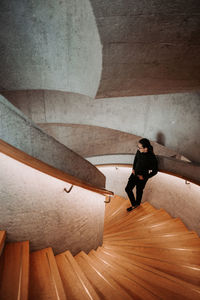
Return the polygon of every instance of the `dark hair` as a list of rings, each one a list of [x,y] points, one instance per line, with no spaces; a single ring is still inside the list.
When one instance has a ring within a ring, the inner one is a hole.
[[[153,146],[151,145],[149,140],[145,138],[143,138],[139,140],[140,145],[141,144],[143,148],[147,148],[149,152],[153,152]]]

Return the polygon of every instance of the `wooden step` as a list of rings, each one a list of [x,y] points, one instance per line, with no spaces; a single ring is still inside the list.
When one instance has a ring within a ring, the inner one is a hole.
[[[153,258],[148,258],[141,255],[129,254],[126,253],[126,255],[120,254],[112,250],[104,249],[100,246],[97,251],[98,252],[103,252],[108,254],[112,256],[117,260],[117,259],[121,258],[121,256],[125,257],[131,261],[137,261],[141,263],[154,268],[160,271],[176,277],[197,286],[200,286],[200,265],[190,265],[173,262],[174,263],[164,261],[160,259],[160,257],[152,259]]]
[[[138,262],[132,261],[121,256],[114,257],[111,255],[101,252],[95,253],[95,255],[93,250],[93,254],[101,260],[101,264],[105,264],[106,272],[110,272],[110,266],[118,266],[121,268],[120,275],[123,271],[130,278],[129,274],[133,274],[133,276],[137,273],[137,277],[149,283],[153,287],[152,292],[157,293],[155,294],[163,299],[184,299],[199,299],[200,295],[200,288],[196,286],[176,278],[176,277],[166,274],[155,269],[151,267],[145,265]]]
[[[107,276],[109,275],[122,287],[127,291],[132,298],[133,299],[157,299],[157,298],[156,294],[152,292],[153,289],[151,288],[149,284],[147,284],[141,280],[140,279],[139,280],[137,275],[133,275],[125,270],[119,266],[110,264],[109,260],[105,262],[104,258],[103,261],[93,249],[89,254],[89,256],[93,261],[93,263],[98,270],[102,275],[106,274]]]
[[[154,246],[152,245],[162,247],[166,246],[167,248],[188,247],[188,248],[192,247],[200,248],[200,239],[198,238],[194,235],[187,233],[188,234],[177,236],[176,234],[175,236],[171,235],[165,235],[153,236],[150,238],[148,237],[144,238],[133,239],[133,234],[129,236],[127,236],[123,238],[119,236],[111,238],[105,239],[104,240],[104,244],[117,245],[117,244],[126,245],[130,244],[134,246],[147,246],[145,245]]]
[[[169,220],[173,220],[167,213],[161,210],[157,212],[152,214],[147,215],[141,218],[136,220],[134,223],[134,221],[127,223],[128,222],[124,222],[124,224],[119,227],[115,226],[116,229],[122,231],[125,227],[127,230],[133,228],[133,225],[135,229],[136,228],[143,226],[152,225],[150,224],[155,225],[158,223]]]
[[[119,206],[122,204],[127,203],[128,206],[128,200],[127,200],[124,198],[116,195],[115,194],[113,198],[112,196],[111,202],[105,205],[105,220],[109,218],[109,216],[111,216],[117,209],[118,211]]]
[[[135,216],[135,213],[131,212],[127,212],[127,208],[130,207],[130,202],[126,200],[122,202],[112,211],[112,213],[106,217],[106,213],[105,216],[105,223],[110,222],[117,216],[119,220],[119,215],[121,212],[123,216],[129,217],[130,215]],[[156,209],[151,206],[144,203],[145,204],[141,204],[135,211],[137,211],[137,214],[144,215],[147,213],[150,213],[156,211]],[[106,210],[110,207],[106,206]]]
[[[128,229],[133,227],[133,223],[135,228],[141,225],[142,224],[152,224],[157,223],[163,220],[168,220],[173,219],[169,216],[170,215],[163,210],[162,209],[143,215],[135,214],[135,218],[128,217],[126,216],[120,219],[120,221],[110,225],[112,226],[104,232],[105,234],[112,233],[115,231],[121,231],[125,228]]]
[[[133,235],[133,231],[127,231],[130,233],[126,235],[120,235],[120,232],[118,235],[114,234],[109,236],[111,237],[104,237],[104,240],[110,241],[115,240],[119,240],[117,239],[124,240],[128,239],[134,240],[138,240],[136,241],[143,240],[147,240],[145,241],[152,240],[157,240],[161,239],[161,240],[166,238],[169,239],[180,240],[189,239],[193,238],[192,239],[200,240],[198,236],[197,236],[195,232],[191,231],[177,232],[160,234],[149,236],[151,237],[141,236],[136,237]]]
[[[132,245],[133,247],[138,246],[151,246],[160,247],[175,248],[179,247],[195,248],[199,248],[200,250],[200,239],[197,238],[191,235],[178,237],[177,236],[173,237],[174,236],[165,235],[157,237],[138,239],[133,240],[131,235],[125,239],[120,239],[120,237],[111,239],[104,240],[104,244],[117,245],[121,245],[123,246],[128,245]]]
[[[104,234],[104,237],[108,238],[108,237],[121,235],[124,236],[128,235],[132,232],[134,237],[145,236],[150,236],[156,234],[179,232],[188,232],[188,230],[185,226],[180,220],[181,219],[177,218],[175,219],[169,220],[161,222],[158,224],[156,224],[148,225],[140,229],[141,228],[136,228],[130,229],[122,231],[117,230],[119,231],[109,234]]]
[[[108,249],[113,250],[120,253],[120,254],[125,253],[126,255],[128,254],[132,254],[141,255],[145,257],[152,258],[156,258],[158,257],[163,260],[173,262],[173,261],[178,262],[189,264],[193,264],[198,265],[200,261],[200,250],[195,248],[166,248],[161,248],[149,246],[145,247],[135,247],[123,246],[123,248],[120,246],[105,245],[103,244],[104,249]]]
[[[64,285],[65,293],[68,299],[75,300],[83,300],[100,299],[99,297],[90,283],[82,271],[74,258],[69,251],[63,252],[65,253],[60,254],[55,257],[63,284]]]
[[[142,205],[150,208],[151,210],[152,208],[152,212],[153,211],[157,210],[154,206],[147,201],[146,201],[142,203]]]
[[[0,231],[0,257],[3,250],[5,242],[6,234],[6,232],[4,231]]]
[[[144,243],[140,241],[134,241],[128,240],[122,241],[118,240],[116,241],[111,241],[113,242],[107,241],[109,242],[104,242],[104,245],[109,245],[118,246],[125,247],[123,246],[132,247],[146,247],[169,248],[173,249],[174,248],[181,248],[194,249],[198,249],[200,248],[200,244],[199,241],[194,240],[178,241],[175,242],[171,241],[172,242],[165,240],[167,241],[161,242],[162,241],[154,242]]]
[[[36,300],[45,299],[43,300],[50,299],[54,299],[65,300],[66,297],[63,286],[57,266],[53,252],[51,248],[47,248],[42,250],[33,252],[30,255],[30,280],[29,299]]]
[[[28,299],[29,272],[29,241],[24,241],[26,242],[7,243],[0,258],[0,300],[8,300],[17,299],[24,300]]]
[[[144,211],[146,212],[144,213],[143,207],[139,207],[141,208],[137,208],[138,210],[137,214],[132,215],[127,213],[125,213],[123,217],[117,217],[117,218],[112,220],[112,222],[108,222],[108,226],[109,226],[106,230],[108,231],[106,232],[112,231],[113,228],[112,227],[113,225],[118,226],[123,226],[125,222],[125,224],[129,224],[135,222],[139,219],[152,213]]]
[[[139,207],[133,211],[128,213],[126,210],[127,207],[122,207],[122,206],[118,208],[118,213],[118,215],[116,211],[115,213],[116,214],[111,217],[113,218],[105,219],[104,230],[105,232],[109,231],[108,232],[112,230],[112,225],[115,224],[115,226],[122,224],[123,224],[123,221],[134,220],[138,219],[138,218],[152,213],[157,210],[155,209],[153,209],[148,206],[144,204],[141,204],[140,207]],[[119,215],[119,213],[122,211],[121,215]],[[138,213],[135,213],[136,212]]]
[[[125,201],[124,203],[123,203],[114,211],[110,215],[106,217],[104,222],[106,227],[107,224],[111,224],[117,220],[118,220],[122,218],[127,216],[127,209],[126,211],[127,205]]]
[[[111,300],[116,299],[116,300],[127,299],[132,299],[132,297],[115,282],[110,276],[106,274],[105,276],[100,273],[96,267],[94,267],[92,260],[83,252],[82,251],[77,255],[76,254],[75,258],[80,267],[85,274],[88,279],[101,299],[107,299]]]

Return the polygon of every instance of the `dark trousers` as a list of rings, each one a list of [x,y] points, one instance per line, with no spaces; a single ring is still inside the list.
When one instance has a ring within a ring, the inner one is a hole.
[[[126,187],[125,190],[129,198],[132,205],[133,206],[140,205],[143,193],[143,190],[145,186],[147,181],[146,179],[142,180],[141,180],[136,176],[134,174],[130,174],[132,175],[130,176]],[[133,190],[136,185],[136,200],[134,195],[133,193]]]

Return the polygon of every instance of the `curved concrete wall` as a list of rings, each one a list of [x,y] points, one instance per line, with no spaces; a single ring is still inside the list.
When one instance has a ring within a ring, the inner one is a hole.
[[[200,221],[199,217],[200,213],[200,187],[197,185],[191,183],[186,185],[185,180],[170,175],[159,173],[149,180],[144,190],[142,202],[147,201],[157,208],[163,208],[173,217],[180,217],[181,219],[189,229],[197,232],[200,237]],[[102,167],[104,166],[98,168],[103,172],[107,179],[106,188],[111,189],[117,194],[123,197],[127,198],[127,195],[124,190],[131,172],[131,168],[123,167],[115,166],[117,167]]]
[[[47,175],[21,163],[1,153],[0,154],[0,230],[6,230],[7,241],[11,242],[15,241],[30,240],[31,250],[37,250],[48,247],[53,247],[54,253],[60,253],[68,249],[75,255],[82,250],[88,252],[92,249],[95,249],[102,244],[104,220],[104,196],[82,189],[78,187],[74,187],[68,195],[63,188],[69,188],[69,184],[63,181]]]
[[[77,154],[46,134],[16,108],[0,95],[0,139],[35,158],[41,161],[83,181],[91,184],[102,189],[105,185],[105,177],[94,166]]]
[[[129,0],[123,1],[113,0],[105,1],[91,0],[100,34],[101,39],[103,46],[103,68],[101,82],[97,96],[102,98],[105,97],[117,97],[143,95],[153,95],[158,94],[199,90],[200,86],[199,58],[200,48],[200,25],[199,21],[200,7],[198,0],[186,1],[188,0],[153,0],[149,1],[145,0]]]
[[[37,123],[62,123],[81,124],[97,126],[101,126],[118,130],[149,138],[150,140],[155,141],[183,155],[193,162],[200,162],[200,141],[199,137],[200,117],[200,93],[176,94],[122,98],[99,99],[93,100],[88,97],[76,94],[51,91],[26,92],[26,91],[13,92],[4,92],[5,97],[8,99],[30,117]]]
[[[140,138],[142,137],[127,133],[117,130],[110,129],[97,126],[93,126],[73,124],[58,124],[40,123],[39,126],[48,134],[52,136],[57,140],[71,149],[82,156],[85,157],[95,156],[109,154],[128,153],[132,154],[137,152],[137,145]],[[176,152],[152,141],[155,153],[160,155],[167,156],[175,156],[178,154]]]
[[[92,8],[89,0],[70,0],[58,1],[54,0],[44,1],[28,1],[2,0],[0,10],[1,67],[0,72],[0,89],[12,90],[25,89],[45,89],[70,91],[95,97],[98,88],[101,75],[102,63],[102,48]]]

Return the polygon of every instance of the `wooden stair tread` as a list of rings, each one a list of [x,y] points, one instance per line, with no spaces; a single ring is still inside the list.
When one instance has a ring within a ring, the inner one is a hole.
[[[140,255],[151,258],[156,258],[158,257],[163,260],[169,261],[173,261],[178,262],[178,261],[187,263],[188,264],[194,264],[198,265],[200,261],[200,255],[199,251],[195,251],[195,249],[188,248],[181,249],[177,248],[173,249],[174,248],[168,248],[144,247],[130,247],[124,246],[122,251],[122,247],[120,246],[104,245],[103,243],[103,248],[113,250],[117,252],[132,253],[138,255]]]
[[[23,242],[7,243],[0,258],[0,299],[2,300],[7,299],[5,300],[20,299],[24,300],[28,299],[29,272],[29,241]]]
[[[4,231],[0,231],[0,257],[3,250],[5,242],[6,234],[6,232]]]
[[[148,246],[153,247],[159,247],[164,248],[162,247],[173,248],[181,248],[185,247],[193,249],[195,248],[198,249],[200,248],[200,241],[191,239],[189,239],[181,241],[170,241],[166,239],[165,241],[155,241],[143,242],[139,240],[135,241],[129,240],[120,240],[108,241],[104,241],[104,245],[108,244],[115,245],[127,246],[138,247],[144,247]]]
[[[127,212],[126,208],[130,206],[130,204],[127,205],[125,202],[124,204],[120,204],[122,205],[114,212],[113,211],[112,217],[108,218],[105,218],[104,230],[106,231],[107,229],[108,231],[113,227],[110,225],[117,224],[122,224],[123,220],[128,220],[128,218],[136,218],[144,216],[154,212],[158,210],[153,210],[143,204],[141,204],[135,211],[134,209],[134,215],[133,212]],[[136,210],[137,212],[137,214],[135,214]]]
[[[121,204],[126,202],[128,205],[128,200],[127,200],[124,198],[117,195],[114,195],[112,198],[110,203],[108,204],[110,205],[106,205],[105,214],[105,220],[110,214],[111,216],[113,212],[118,209],[118,208]]]
[[[137,209],[133,211],[128,213],[126,210],[127,207],[122,208],[122,206],[121,205],[118,209],[120,212],[123,208],[123,215],[120,215],[116,214],[111,218],[109,220],[105,220],[105,230],[109,231],[112,227],[110,226],[113,224],[123,224],[123,221],[126,221],[141,218],[150,214],[157,212],[157,210],[153,211],[149,210],[149,207],[146,208],[142,203]],[[137,214],[135,213],[136,211],[137,213]],[[130,207],[130,204],[129,205]],[[107,227],[109,228],[106,228]]]
[[[185,234],[180,235],[166,234],[155,236],[134,238],[134,233],[131,232],[129,235],[124,236],[120,236],[120,235],[104,239],[104,244],[110,244],[114,245],[121,244],[125,245],[128,244],[132,244],[133,246],[140,245],[166,245],[166,246],[171,248],[182,247],[195,247],[200,248],[200,239],[196,237],[195,233],[189,232],[185,232]]]
[[[124,240],[129,239],[139,241],[139,240],[144,241],[149,241],[170,239],[175,240],[185,240],[190,239],[199,240],[199,238],[194,232],[190,231],[185,232],[185,231],[181,233],[179,232],[167,233],[154,235],[150,237],[145,237],[147,236],[141,237],[143,236],[136,237],[132,234],[132,230],[129,235],[121,236],[120,233],[117,235],[109,237],[105,237],[103,238],[110,241],[119,239]]]
[[[75,258],[78,264],[83,271],[90,282],[101,299],[110,299],[108,300],[117,299],[132,299],[120,286],[116,284],[117,283],[108,276],[108,275],[104,276],[94,267],[92,262],[90,258],[82,251],[77,255],[76,254]]]
[[[86,300],[92,299],[97,300],[95,299],[100,299],[92,286],[82,271],[74,258],[69,251],[67,251],[63,253],[56,256],[56,260],[60,274],[64,287],[67,298],[73,300],[77,300],[81,299]]]
[[[175,262],[171,263],[171,262],[161,260],[159,257],[154,259],[145,257],[146,256],[132,254],[134,253],[128,254],[126,252],[126,255],[120,254],[112,250],[106,249],[106,250],[101,247],[97,251],[104,252],[109,254],[117,259],[119,258],[117,257],[125,257],[130,260],[137,261],[141,263],[157,269],[163,272],[171,275],[193,284],[197,286],[200,286],[200,266],[196,265],[191,265],[183,264]]]
[[[123,228],[132,228],[134,224],[134,228],[137,228],[143,226],[147,226],[152,224],[155,225],[168,220],[173,220],[170,217],[162,215],[153,216],[155,215],[151,216],[146,216],[146,218],[143,218],[131,223],[127,224],[126,223],[119,227],[123,230]]]
[[[163,221],[155,225],[156,224],[152,224],[148,225],[148,224],[142,228],[134,228],[134,226],[130,229],[122,231],[119,231],[119,229],[116,230],[116,232],[111,233],[103,235],[107,238],[112,236],[123,235],[128,235],[132,232],[135,238],[137,236],[142,236],[148,235],[161,233],[166,234],[166,233],[179,232],[177,231],[184,232],[188,232],[188,231],[183,223],[178,219],[173,219],[171,220]]]
[[[157,290],[152,290],[152,292],[157,293],[161,290],[161,294],[156,296],[162,296],[162,299],[170,299],[167,297],[171,297],[171,299],[181,299],[181,297],[185,297],[187,299],[199,299],[200,293],[200,288],[194,285],[181,280],[175,277],[159,271],[153,268],[140,263],[139,262],[131,261],[125,258],[118,256],[115,258],[105,253],[101,252],[95,253],[91,253],[96,257],[102,259],[101,263],[105,263],[106,271],[109,272],[111,266],[116,266],[116,265],[120,266],[122,272],[127,272],[127,277],[130,277],[129,273],[132,273],[133,275],[137,274],[137,277],[144,280]],[[177,297],[177,292],[178,294],[179,297]]]
[[[128,200],[122,197],[115,195],[112,198],[110,203],[108,204],[110,205],[106,205],[105,212],[105,221],[111,217],[113,217],[111,216],[117,212],[115,211],[119,211],[119,207],[120,207],[125,204],[126,205],[128,205]]]
[[[63,286],[57,266],[53,252],[51,248],[47,248],[42,250],[33,252],[30,255],[30,282],[29,295],[29,299],[37,300],[44,299],[44,300],[49,299],[58,299],[62,300],[66,299],[66,297]]]
[[[101,260],[96,252],[97,251],[92,250],[89,254],[90,259],[92,260],[94,265],[103,276],[108,274],[121,286],[128,292],[133,299],[157,299],[157,296],[152,291],[152,287],[151,287],[147,284],[141,280],[135,275],[131,276],[131,274],[125,271],[117,265],[115,266],[105,263],[105,261]]]
[[[119,223],[116,223],[112,225],[110,230],[108,230],[104,231],[104,234],[107,234],[112,233],[117,230],[123,231],[124,227],[127,230],[132,227],[136,228],[140,226],[146,226],[151,224],[155,225],[158,223],[166,221],[171,221],[175,220],[171,218],[167,213],[162,210],[159,210],[155,212],[154,213],[145,215],[146,216],[141,216],[137,218],[133,219],[134,218],[126,218]],[[179,222],[183,223],[179,219]]]

